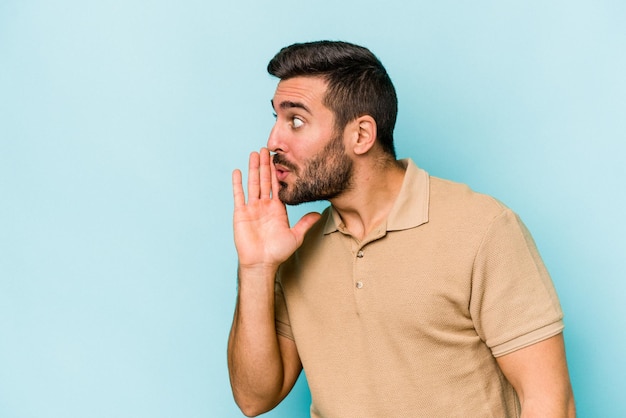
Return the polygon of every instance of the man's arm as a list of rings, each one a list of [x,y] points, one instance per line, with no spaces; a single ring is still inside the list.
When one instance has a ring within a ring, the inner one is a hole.
[[[575,418],[575,404],[567,367],[563,337],[562,333],[553,337],[497,358],[497,362],[504,374],[516,391],[520,400],[523,418]]]
[[[228,344],[228,363],[233,394],[238,405],[246,416],[255,416],[274,408],[291,390],[302,368],[296,347],[293,341],[276,334],[274,316],[274,298],[273,275],[256,275],[262,272],[245,272],[241,268],[239,272],[240,284],[238,299]]]
[[[272,409],[288,394],[297,379],[302,367],[294,341],[276,335],[274,309],[274,280],[278,268],[302,243],[305,233],[319,218],[320,214],[307,214],[291,229],[285,206],[278,198],[278,184],[268,150],[264,148],[259,154],[255,152],[250,155],[248,185],[248,199],[246,203],[243,189],[241,171],[233,171],[234,219],[234,235],[239,261],[238,278],[239,282],[237,303],[228,344],[228,363],[231,384],[235,400],[245,415],[254,416]]]

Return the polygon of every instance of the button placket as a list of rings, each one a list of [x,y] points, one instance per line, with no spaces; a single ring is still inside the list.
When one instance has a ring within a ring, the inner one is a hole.
[[[367,308],[367,294],[366,290],[368,285],[367,263],[365,256],[365,252],[361,244],[354,249],[355,251],[353,254],[353,289],[357,311],[358,314],[365,312]]]
[[[358,259],[363,259],[364,257],[364,251],[362,250],[358,250],[356,255],[357,259],[357,263],[358,265],[359,264]],[[361,289],[365,286],[364,285],[363,281],[359,280],[355,281],[355,285],[356,289]],[[359,271],[361,269],[356,265],[357,269],[355,270]],[[358,275],[354,278],[358,279],[358,276]]]

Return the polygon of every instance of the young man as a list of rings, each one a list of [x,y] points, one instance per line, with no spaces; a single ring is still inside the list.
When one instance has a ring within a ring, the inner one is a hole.
[[[469,187],[429,176],[409,160],[397,160],[392,140],[398,104],[393,86],[381,62],[367,49],[349,43],[324,41],[286,46],[269,62],[268,71],[280,79],[272,102],[277,118],[265,148],[250,155],[246,201],[239,169],[233,173],[235,241],[239,259],[239,293],[227,352],[233,396],[245,415],[254,416],[272,409],[288,394],[304,366],[312,397],[311,416],[328,418],[373,417],[571,417],[575,415],[562,338],[562,312],[552,284],[529,234],[516,215],[495,199],[471,191]],[[332,204],[322,214],[308,213],[293,226],[289,225],[285,205],[325,199]]]

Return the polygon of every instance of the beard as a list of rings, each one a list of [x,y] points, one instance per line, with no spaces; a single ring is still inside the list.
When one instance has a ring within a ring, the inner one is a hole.
[[[318,153],[305,162],[301,169],[290,163],[280,154],[275,154],[273,158],[274,163],[283,165],[291,170],[297,176],[295,181],[291,186],[285,182],[280,182],[281,187],[278,193],[279,198],[284,204],[293,205],[322,200],[328,200],[338,196],[350,188],[352,184],[353,166],[352,160],[346,155],[342,137],[336,136]]]

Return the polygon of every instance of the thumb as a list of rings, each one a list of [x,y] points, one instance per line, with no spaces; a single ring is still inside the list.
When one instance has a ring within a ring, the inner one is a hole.
[[[310,212],[305,215],[293,226],[292,231],[296,239],[298,247],[302,244],[304,237],[305,233],[321,218],[320,214],[316,212]]]

